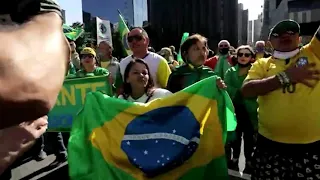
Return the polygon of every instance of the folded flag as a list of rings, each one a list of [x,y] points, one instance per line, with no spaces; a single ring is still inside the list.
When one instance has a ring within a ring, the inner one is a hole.
[[[84,32],[84,29],[80,28],[73,28],[65,24],[63,24],[63,31],[65,36],[69,39],[73,41],[77,40]]]
[[[171,180],[180,179],[184,180],[205,179],[214,179],[221,180],[228,179],[228,175],[224,147],[228,130],[233,131],[236,126],[234,111],[230,98],[225,91],[216,87],[216,77],[210,77],[168,97],[154,100],[146,104],[129,102],[121,99],[115,99],[98,92],[94,92],[87,94],[84,106],[74,121],[68,146],[69,156],[69,174],[72,180],[135,180]]]
[[[118,30],[119,32],[121,37],[121,41],[126,55],[131,55],[132,53],[128,44],[127,38],[129,31],[129,29],[126,24],[124,20],[124,19],[120,13],[119,14]]]

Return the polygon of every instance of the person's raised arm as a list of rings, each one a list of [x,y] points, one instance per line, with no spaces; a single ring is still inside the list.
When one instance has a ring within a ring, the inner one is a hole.
[[[0,102],[0,129],[21,123],[27,121],[37,119],[47,114],[54,105],[58,94],[62,86],[64,80],[67,67],[67,63],[70,56],[70,49],[67,41],[64,36],[62,29],[62,22],[61,17],[56,13],[50,12],[37,15],[32,18],[26,23],[14,27],[8,30],[9,27],[4,26],[0,27],[0,38],[2,41],[0,48]]]
[[[257,60],[254,64],[250,70],[248,75],[242,87],[242,93],[244,97],[253,97],[262,96],[281,88],[287,85],[291,85],[293,84],[300,83],[311,88],[313,88],[315,84],[309,81],[312,80],[319,81],[319,76],[320,72],[318,70],[314,70],[315,64],[313,63],[307,65],[302,67],[298,67],[293,64],[289,67],[285,71],[273,76],[268,77],[264,77],[263,72],[267,70],[263,68],[260,63],[261,60]]]

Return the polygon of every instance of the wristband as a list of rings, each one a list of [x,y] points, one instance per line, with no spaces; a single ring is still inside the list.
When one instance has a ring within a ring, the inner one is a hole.
[[[289,78],[285,72],[281,72],[279,74],[282,78],[285,86],[286,85],[290,85],[291,83],[290,79]]]
[[[279,74],[276,75],[276,76],[280,82],[283,87],[285,83],[284,84],[284,80],[283,77]]]

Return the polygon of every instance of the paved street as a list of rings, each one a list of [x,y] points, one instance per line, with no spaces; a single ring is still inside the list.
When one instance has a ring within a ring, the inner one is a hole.
[[[12,176],[11,180],[47,180],[56,179],[67,180],[68,178],[68,169],[67,162],[64,163],[57,167],[51,167],[50,164],[55,160],[55,156],[53,155],[49,155],[45,160],[38,162],[37,162],[33,160],[29,160],[17,167],[12,170]],[[238,178],[242,176],[240,173],[229,171],[230,176],[230,180],[249,179],[251,179],[246,176],[242,177],[244,178]],[[244,170],[244,164],[245,160],[243,154],[243,152],[241,152],[240,163],[240,170]],[[50,145],[46,145],[46,151],[49,152],[51,148]],[[243,151],[243,146],[242,149]]]

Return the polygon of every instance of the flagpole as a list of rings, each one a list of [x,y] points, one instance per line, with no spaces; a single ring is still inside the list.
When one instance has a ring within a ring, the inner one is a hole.
[[[117,8],[118,13],[122,16],[122,14],[120,10],[118,9]]]

